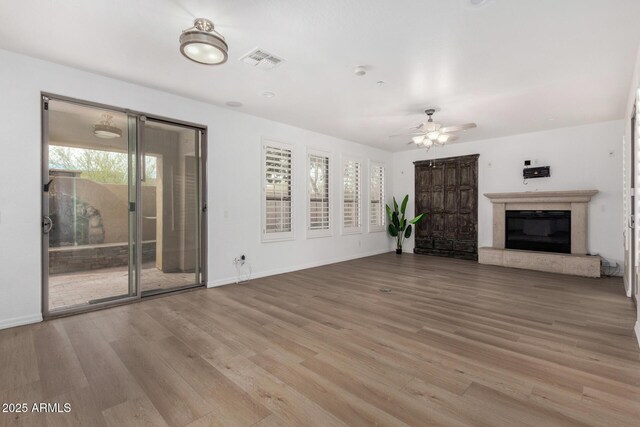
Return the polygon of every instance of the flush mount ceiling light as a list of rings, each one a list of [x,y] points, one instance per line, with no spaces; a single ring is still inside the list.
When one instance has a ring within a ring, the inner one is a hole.
[[[223,36],[218,33],[214,30],[214,25],[209,19],[199,18],[194,21],[194,26],[183,31],[179,38],[180,44],[180,50],[183,55],[189,59],[195,62],[207,65],[217,65],[225,63],[228,58],[228,46]]]
[[[93,132],[96,137],[104,139],[111,139],[118,138],[122,136],[122,130],[114,125],[113,118],[111,114],[107,113],[103,113],[100,121],[93,126]]]
[[[354,70],[354,74],[359,77],[366,75],[366,68],[363,66],[357,66]]]

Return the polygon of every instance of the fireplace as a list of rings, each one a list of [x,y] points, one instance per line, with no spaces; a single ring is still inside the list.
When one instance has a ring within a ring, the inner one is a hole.
[[[505,210],[505,248],[510,249],[563,253],[571,253],[571,211],[566,210]]]
[[[600,256],[588,254],[588,205],[593,196],[597,194],[598,190],[571,190],[563,191],[497,193],[484,193],[493,205],[493,236],[492,247],[479,247],[479,263],[486,264],[590,277],[600,277]]]

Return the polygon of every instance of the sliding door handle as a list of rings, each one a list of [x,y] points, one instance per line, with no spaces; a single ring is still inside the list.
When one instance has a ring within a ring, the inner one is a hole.
[[[42,222],[42,226],[43,232],[44,234],[48,234],[51,230],[53,226],[53,222],[49,216],[44,216]]]

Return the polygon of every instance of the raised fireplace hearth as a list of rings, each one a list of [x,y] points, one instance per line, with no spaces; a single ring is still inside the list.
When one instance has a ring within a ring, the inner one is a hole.
[[[598,193],[597,189],[572,191],[505,193],[488,193],[484,195],[493,203],[493,243],[491,247],[479,248],[479,263],[592,277],[600,277],[600,257],[587,255],[588,231],[588,204],[593,196]]]

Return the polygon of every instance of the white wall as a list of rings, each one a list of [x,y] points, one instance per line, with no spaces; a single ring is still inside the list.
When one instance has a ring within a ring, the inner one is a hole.
[[[0,124],[0,328],[39,320],[41,316],[41,171],[40,91],[43,91],[207,125],[209,130],[208,175],[209,222],[209,285],[228,284],[236,279],[232,259],[241,254],[247,255],[255,277],[376,253],[389,251],[390,239],[382,232],[341,236],[337,226],[333,237],[307,240],[305,234],[306,146],[333,152],[335,167],[342,153],[362,157],[366,173],[369,159],[387,163],[387,177],[392,175],[391,156],[388,152],[248,115],[125,82],[0,50]],[[295,241],[261,244],[260,211],[261,183],[260,179],[261,141],[263,137],[295,145],[294,200]],[[333,169],[333,197],[337,202],[340,167]],[[340,214],[337,203],[333,209],[334,225],[338,225]],[[390,179],[386,188],[392,188]]]
[[[621,155],[623,128],[623,121],[609,122],[465,143],[454,143],[441,148],[433,148],[428,152],[421,150],[413,150],[394,154],[393,192],[396,198],[408,193],[412,204],[414,200],[414,161],[432,158],[439,158],[480,153],[479,162],[478,246],[492,246],[492,205],[483,193],[502,192],[581,190],[598,189],[599,193],[591,200],[589,212],[589,235],[588,248],[591,254],[598,254],[609,260],[622,264],[623,256],[623,241],[620,226],[622,215],[622,168]],[[529,158],[534,166],[551,166],[551,177],[528,180],[525,186],[522,177],[523,162]],[[407,250],[413,250],[413,238],[406,242]],[[414,209],[411,203],[410,212]]]

